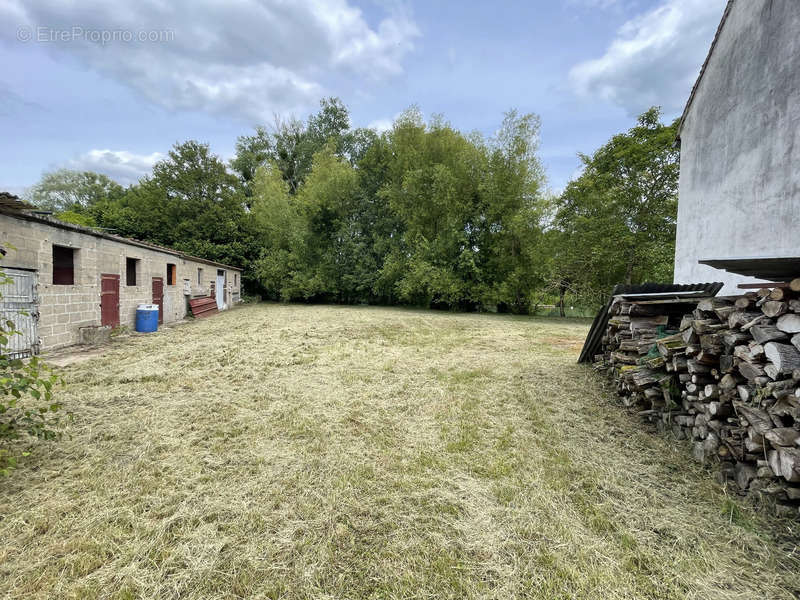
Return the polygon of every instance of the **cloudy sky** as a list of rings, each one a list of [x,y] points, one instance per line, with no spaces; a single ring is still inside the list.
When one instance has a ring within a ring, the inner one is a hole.
[[[4,0],[0,6],[0,188],[18,193],[38,180],[42,172],[61,167],[101,171],[125,184],[135,181],[176,142],[194,138],[207,143],[224,159],[231,158],[237,135],[250,133],[255,125],[272,123],[275,115],[306,117],[324,96],[339,96],[350,107],[354,124],[386,128],[400,111],[416,103],[426,115],[441,113],[457,128],[491,135],[509,108],[538,113],[542,119],[542,155],[552,190],[560,190],[579,167],[576,152],[590,152],[616,132],[629,128],[637,115],[651,105],[661,105],[668,119],[679,115],[713,37],[726,0],[530,0],[485,2],[430,0],[147,0],[114,6],[102,0]]]

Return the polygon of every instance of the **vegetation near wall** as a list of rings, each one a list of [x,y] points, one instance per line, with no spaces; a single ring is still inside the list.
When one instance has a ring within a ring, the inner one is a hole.
[[[16,465],[19,457],[27,453],[26,449],[32,439],[54,439],[61,435],[59,411],[62,405],[53,397],[53,389],[59,382],[58,377],[49,370],[51,369],[36,356],[24,361],[17,357],[9,344],[10,338],[18,333],[14,321],[0,316],[0,475],[5,477]],[[0,285],[9,284],[11,280],[4,272],[0,271]],[[4,255],[6,249],[0,248]]]
[[[62,171],[47,174],[29,193],[30,200],[71,222],[108,229],[119,234],[170,246],[203,257],[244,267],[247,291],[273,299],[322,302],[401,304],[469,310],[496,310],[528,314],[547,304],[594,306],[614,283],[671,278],[676,208],[678,156],[673,144],[677,124],[662,125],[655,107],[641,116],[633,130],[615,136],[592,155],[580,155],[585,169],[558,197],[547,190],[544,169],[537,155],[540,121],[536,115],[508,111],[492,138],[460,132],[438,115],[426,122],[417,108],[411,107],[384,133],[351,126],[348,110],[338,98],[323,99],[320,110],[306,121],[279,120],[237,140],[235,157],[226,165],[203,144],[192,140],[176,145],[150,174],[126,190],[102,174]]]

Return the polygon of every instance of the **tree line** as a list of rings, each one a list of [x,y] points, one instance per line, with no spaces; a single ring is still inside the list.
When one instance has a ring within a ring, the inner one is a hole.
[[[509,111],[492,137],[458,131],[439,115],[426,121],[416,106],[406,110],[386,133],[352,126],[347,108],[338,98],[327,98],[307,121],[279,119],[237,139],[235,156],[227,164],[197,140],[179,143],[140,182],[125,188],[102,174],[62,170],[48,173],[28,191],[28,200],[63,220],[175,248],[194,255],[244,267],[243,283],[248,291],[273,300],[410,305],[465,310],[495,310],[525,314],[535,312],[540,305],[567,302],[593,308],[616,282],[671,281],[677,201],[678,151],[674,145],[677,123],[662,124],[657,107],[646,111],[629,131],[620,133],[590,155],[581,155],[582,169],[561,194],[550,194],[538,152],[540,121],[536,115]]]

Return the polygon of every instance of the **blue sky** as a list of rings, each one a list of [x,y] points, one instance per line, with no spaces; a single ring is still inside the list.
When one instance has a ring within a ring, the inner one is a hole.
[[[337,95],[350,107],[353,124],[387,128],[396,115],[413,103],[427,115],[441,113],[458,129],[492,135],[508,108],[537,113],[542,121],[540,152],[551,189],[558,192],[578,170],[577,152],[591,152],[614,134],[631,127],[637,114],[657,103],[669,120],[680,114],[721,17],[726,0],[546,0],[479,2],[352,0],[151,0],[114,6],[104,1],[5,0],[0,7],[0,189],[20,193],[46,171],[62,167],[103,172],[126,184],[137,180],[177,142],[193,138],[208,143],[224,160],[232,157],[236,136],[250,133],[255,125],[272,123],[275,115],[306,117],[324,96]]]

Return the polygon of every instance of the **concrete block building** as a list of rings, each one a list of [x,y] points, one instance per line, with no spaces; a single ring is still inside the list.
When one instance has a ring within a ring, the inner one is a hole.
[[[45,215],[25,210],[13,196],[5,195],[0,201],[0,243],[7,252],[0,260],[0,267],[10,280],[1,286],[0,314],[15,321],[21,333],[12,337],[10,350],[22,356],[80,343],[96,327],[135,326],[136,307],[140,304],[159,304],[159,323],[168,323],[183,319],[189,311],[189,299],[212,296],[221,311],[240,301],[241,269],[189,255],[170,249],[62,222]]]
[[[729,0],[710,50],[683,114],[679,134],[681,152],[678,219],[675,264],[675,282],[722,281],[725,285],[721,293],[736,293],[738,283],[754,283],[758,280],[712,268],[697,261],[718,259],[800,257],[800,59],[800,0]]]

